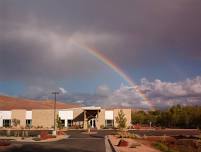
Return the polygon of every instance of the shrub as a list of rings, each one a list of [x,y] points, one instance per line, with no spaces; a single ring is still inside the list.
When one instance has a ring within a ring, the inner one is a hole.
[[[15,118],[11,120],[13,121],[12,122],[13,126],[18,127],[16,126],[20,125],[20,120],[19,120]]]
[[[56,120],[57,127],[58,129],[62,129],[63,127],[63,125],[60,117],[59,116],[58,114]]]
[[[163,152],[178,152],[174,150],[169,148],[168,146],[160,142],[157,142],[153,144],[153,146]]]
[[[104,125],[100,125],[100,128],[103,129],[106,127]]]
[[[123,111],[124,110],[120,110],[118,113],[118,116],[114,119],[116,119],[117,127],[122,130],[126,128],[126,124],[127,120]]]

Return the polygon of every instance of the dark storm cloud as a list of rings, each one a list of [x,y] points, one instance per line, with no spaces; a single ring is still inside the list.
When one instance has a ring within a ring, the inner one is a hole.
[[[66,35],[70,37],[78,33],[85,39],[91,34],[93,36],[86,42],[97,47],[121,66],[129,68],[160,64],[168,61],[170,57],[175,56],[179,58],[192,58],[196,60],[201,60],[201,22],[200,18],[201,14],[201,1],[191,0],[176,0],[166,1],[154,0],[150,1],[142,0],[115,1],[117,0],[105,1],[96,1],[92,0],[84,1],[73,1],[75,0],[65,1],[61,0],[57,1],[34,1],[18,0],[14,1],[8,0],[1,0],[0,34],[0,79],[27,79],[31,80],[38,77],[48,79],[59,79],[72,78],[76,75],[89,75],[97,72],[98,67],[85,55],[79,52],[75,53],[70,52],[65,54],[61,52],[62,44],[63,40],[62,36]],[[109,37],[109,41],[100,41],[101,33],[105,33]],[[54,50],[63,55],[59,58],[55,58]]]

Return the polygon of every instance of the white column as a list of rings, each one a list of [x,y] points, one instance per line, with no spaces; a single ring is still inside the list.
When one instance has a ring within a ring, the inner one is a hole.
[[[3,127],[3,120],[0,116],[0,127]]]
[[[69,120],[65,119],[65,127],[67,127],[67,121]]]

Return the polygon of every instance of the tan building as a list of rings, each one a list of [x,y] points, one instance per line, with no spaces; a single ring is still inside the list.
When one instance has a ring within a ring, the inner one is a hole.
[[[55,117],[56,116],[58,115],[60,117],[63,127],[70,128],[80,128],[87,129],[88,127],[100,129],[101,128],[110,128],[117,127],[117,123],[116,123],[115,119],[117,116],[119,111],[122,110],[127,120],[127,126],[130,126],[131,120],[131,109],[103,109],[100,107],[88,106],[90,107],[82,107],[66,109],[58,109],[57,108]],[[0,111],[0,127],[7,127],[12,126],[12,120],[15,119],[20,120],[20,126],[24,127],[27,126],[38,127],[49,128],[53,128],[54,126],[54,109],[35,109],[31,110],[19,109],[15,109],[17,110],[4,111]]]

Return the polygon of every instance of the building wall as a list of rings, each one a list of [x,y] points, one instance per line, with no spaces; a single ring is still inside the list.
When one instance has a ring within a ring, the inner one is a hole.
[[[73,118],[76,122],[76,120],[79,121],[83,121],[84,119],[82,115],[83,115],[83,109],[79,108],[75,108],[77,109],[73,109]]]
[[[98,123],[99,129],[101,126],[105,126],[105,109],[101,109],[98,115]]]
[[[20,121],[20,126],[25,126],[26,124],[26,119],[32,119],[32,126],[34,127],[41,126],[45,128],[50,128],[54,126],[54,110],[52,109],[35,109],[31,111],[28,111],[21,109],[18,110],[6,111],[0,111],[0,127],[4,126],[3,125],[3,119],[19,119]],[[127,126],[129,126],[131,122],[131,109],[113,109],[109,110],[101,109],[98,113],[98,119],[96,123],[96,126],[98,130],[101,126],[105,126],[105,119],[112,120],[113,117],[114,122],[114,126],[117,127],[117,123],[116,122],[115,117],[117,117],[120,110],[123,110],[127,120]],[[58,113],[61,118],[61,119],[65,119],[65,126],[67,126],[67,119],[71,120],[73,117],[73,124],[75,125],[79,124],[84,125],[85,130],[87,127],[87,120],[84,121],[84,110],[81,108],[76,108],[72,109],[65,109],[57,110],[56,116]]]
[[[19,109],[15,110],[12,110],[12,114],[11,117],[12,119],[16,119],[20,120],[20,126],[23,126],[23,128],[26,124],[26,119],[25,121],[26,115],[26,110],[24,109]]]
[[[114,109],[114,126],[117,127],[117,125],[116,120],[115,120],[118,115],[118,112],[121,110],[123,110],[123,114],[124,113],[127,120],[126,125],[127,127],[130,126],[131,122],[131,109]]]
[[[73,110],[69,110],[65,109],[67,110],[60,110],[58,111],[59,117],[62,119],[60,120],[65,120],[65,126],[66,128],[68,124],[67,123],[68,120],[73,120]]]
[[[45,128],[50,128],[54,126],[54,110],[52,109],[34,109],[32,112],[32,125],[35,127],[39,126],[43,126]]]
[[[82,108],[76,108],[74,109],[73,110],[73,124],[75,125],[84,126],[84,113]]]

